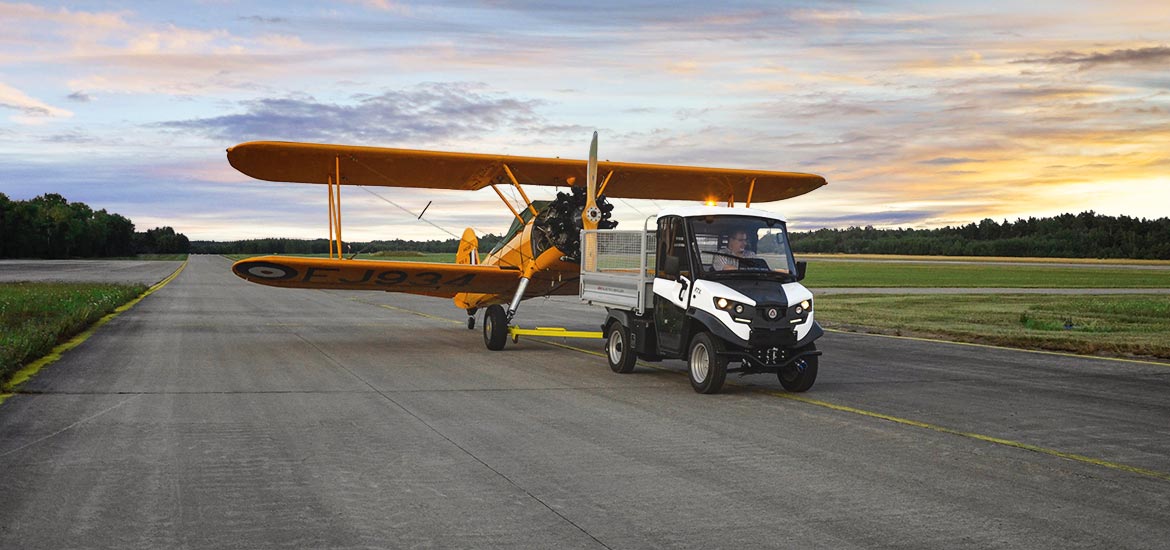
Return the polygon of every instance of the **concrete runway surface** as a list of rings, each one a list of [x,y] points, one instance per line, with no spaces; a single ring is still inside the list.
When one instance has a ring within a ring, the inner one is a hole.
[[[273,289],[233,277],[223,257],[193,255],[182,274],[41,372],[0,409],[0,548],[267,548],[757,548],[1170,548],[1170,365],[1086,358],[833,332],[823,338],[820,376],[812,390],[793,399],[769,376],[739,378],[720,396],[694,394],[677,360],[618,376],[607,368],[598,340],[565,341],[576,350],[528,339],[490,353],[449,301],[394,294]],[[570,299],[524,301],[517,320],[520,325],[594,329],[605,313]]]

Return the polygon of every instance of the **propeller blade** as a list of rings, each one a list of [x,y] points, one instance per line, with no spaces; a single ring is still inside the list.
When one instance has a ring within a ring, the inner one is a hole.
[[[597,160],[598,135],[596,130],[593,135],[589,153],[586,182],[586,200],[585,207],[583,211],[583,227],[587,230],[596,230],[601,217],[601,213],[596,204],[597,186]]]

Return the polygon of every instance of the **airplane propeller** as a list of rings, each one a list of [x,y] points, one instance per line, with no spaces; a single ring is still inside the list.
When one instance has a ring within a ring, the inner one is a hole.
[[[598,207],[596,202],[597,192],[597,167],[598,159],[597,155],[598,139],[598,133],[594,131],[590,147],[587,170],[586,185],[586,201],[582,216],[583,228],[587,230],[596,230],[602,218],[602,212]]]

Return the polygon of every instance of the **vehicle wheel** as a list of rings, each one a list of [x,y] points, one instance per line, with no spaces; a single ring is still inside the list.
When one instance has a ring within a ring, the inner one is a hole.
[[[630,344],[630,338],[629,329],[620,322],[615,320],[608,325],[607,330],[606,349],[609,366],[616,373],[629,373],[634,370],[637,358]]]
[[[507,338],[507,318],[506,313],[502,306],[498,305],[492,305],[486,309],[483,324],[483,335],[485,344],[488,349],[495,351],[502,350],[505,346]]]
[[[777,374],[779,381],[784,388],[791,392],[804,392],[811,388],[816,379],[818,368],[819,356],[807,356],[799,359],[793,363],[782,368]],[[815,343],[810,345],[798,351],[816,351]]]
[[[724,383],[726,375],[726,360],[718,354],[723,350],[720,341],[704,331],[694,335],[689,350],[689,376],[692,387],[697,393],[710,394],[719,393]]]

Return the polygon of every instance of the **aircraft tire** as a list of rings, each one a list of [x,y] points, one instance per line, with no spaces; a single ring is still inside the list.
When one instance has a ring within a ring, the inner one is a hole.
[[[696,392],[704,394],[714,394],[720,391],[725,381],[727,364],[726,359],[719,355],[723,350],[720,340],[706,332],[699,332],[693,337],[688,354],[688,371],[691,384]]]
[[[780,383],[788,392],[804,392],[811,388],[816,380],[819,360],[819,356],[810,356],[799,359],[792,364],[781,369],[776,373]],[[815,344],[810,344],[802,350],[812,351],[816,349]]]
[[[492,305],[486,309],[483,324],[483,335],[485,344],[488,349],[494,351],[502,350],[505,346],[507,338],[507,316],[505,311],[501,305]]]
[[[621,322],[614,320],[608,326],[606,332],[606,354],[608,363],[613,372],[623,374],[633,372],[637,359],[636,354],[630,344],[631,340],[628,327],[624,326]]]

